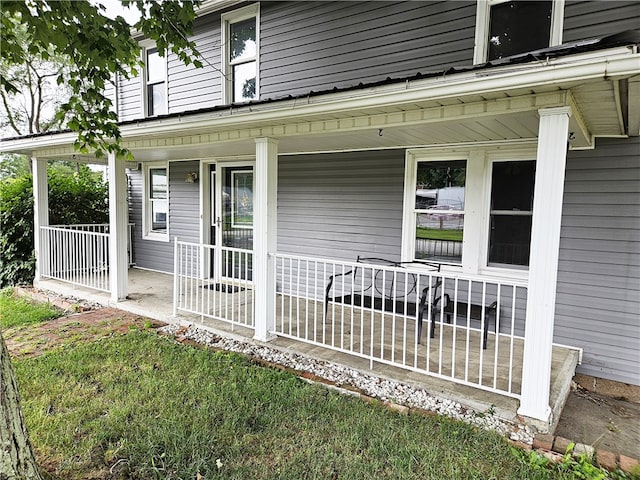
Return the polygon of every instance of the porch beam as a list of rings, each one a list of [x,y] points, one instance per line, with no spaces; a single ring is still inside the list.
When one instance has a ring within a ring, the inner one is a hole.
[[[561,221],[567,149],[569,119],[572,113],[569,107],[540,110],[539,133],[537,154],[531,240],[528,290],[524,348],[521,401],[518,411],[520,415],[547,422],[551,421],[550,394],[551,365]]]
[[[184,155],[185,148],[208,146],[219,146],[224,143],[251,142],[256,138],[287,138],[323,134],[330,134],[422,125],[427,125],[448,122],[453,123],[468,120],[503,117],[537,111],[541,109],[572,105],[573,99],[569,90],[530,94],[479,100],[480,96],[475,96],[473,101],[451,103],[443,105],[438,101],[426,99],[392,111],[371,113],[347,111],[334,114],[330,119],[320,115],[297,116],[295,112],[285,119],[274,119],[268,123],[247,119],[241,123],[236,122],[216,128],[212,127],[218,119],[210,119],[206,131],[195,127],[187,132],[170,132],[168,137],[157,137],[153,135],[142,135],[124,141],[124,145],[131,150],[142,152],[161,148],[168,155]],[[576,137],[572,144],[572,148],[588,148],[591,144],[591,136],[584,125],[576,124],[574,130]],[[71,146],[59,146],[39,150],[39,155],[44,157],[61,158],[74,154]],[[535,131],[531,131],[531,139],[535,139]],[[508,118],[504,121],[509,124]]]
[[[109,275],[111,299],[114,303],[126,299],[128,282],[128,214],[127,191],[127,182],[125,170],[125,163],[123,159],[118,159],[115,154],[110,152],[107,158],[109,187]]]
[[[302,118],[292,115],[293,121],[283,122],[273,121],[269,123],[247,122],[243,125],[234,124],[226,128],[210,129],[205,133],[195,133],[159,138],[148,136],[125,141],[125,146],[131,150],[180,148],[198,145],[240,141],[260,137],[288,137],[383,128],[387,128],[484,118],[535,111],[540,109],[567,105],[569,100],[569,91],[556,91],[546,93],[525,95],[445,105],[435,102],[426,101],[406,106],[400,111],[356,115],[352,111],[333,115],[331,119],[323,119],[319,116]],[[63,152],[47,151],[48,154],[57,155]],[[335,118],[338,114],[343,118]]]
[[[47,168],[47,160],[34,157],[31,157],[33,184],[34,208],[34,233],[35,270],[34,283],[41,282],[45,267],[44,260],[49,253],[46,249],[51,247],[45,244],[43,235],[41,231],[41,227],[49,225],[48,185]]]
[[[277,242],[277,189],[278,145],[277,140],[270,138],[256,138],[255,189],[253,237],[254,246],[253,261],[255,340],[266,341],[275,338],[271,333],[275,328],[275,257]]]

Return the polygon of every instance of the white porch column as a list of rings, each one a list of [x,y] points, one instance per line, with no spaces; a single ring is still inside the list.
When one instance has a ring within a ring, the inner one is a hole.
[[[47,161],[33,157],[31,158],[32,166],[34,206],[34,240],[35,262],[35,269],[34,284],[40,281],[44,272],[45,265],[44,260],[48,258],[49,252],[45,250],[49,248],[48,242],[44,242],[44,238],[40,230],[40,227],[49,225],[48,189],[47,166]]]
[[[549,403],[552,349],[562,208],[567,148],[569,118],[571,114],[570,107],[560,107],[540,110],[539,132],[537,154],[530,254],[529,279],[525,334],[521,399],[518,414],[548,422],[551,414]]]
[[[269,138],[257,138],[256,145],[255,187],[253,238],[253,267],[255,327],[255,339],[262,341],[267,341],[274,337],[269,332],[275,328],[275,259],[268,254],[276,253],[277,227],[277,175],[278,161],[277,140]]]
[[[108,153],[109,204],[109,272],[111,300],[115,302],[126,298],[128,282],[128,254],[127,250],[128,236],[128,215],[127,192],[127,182],[125,170],[125,163],[123,159],[117,159],[114,153]]]

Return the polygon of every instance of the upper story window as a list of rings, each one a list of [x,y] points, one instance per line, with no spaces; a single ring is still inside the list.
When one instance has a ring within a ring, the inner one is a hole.
[[[144,194],[145,200],[143,206],[144,237],[149,239],[168,240],[168,171],[166,163],[146,165],[144,169]]]
[[[473,149],[456,155],[445,151],[414,151],[407,154],[405,178],[405,210],[403,218],[403,261],[439,263],[444,267],[473,274],[510,271],[526,269],[529,265],[535,172],[535,153],[531,150],[516,150],[508,152]]]
[[[166,58],[160,57],[156,48],[149,48],[145,50],[145,96],[147,116],[155,116],[167,113],[167,90],[166,79],[167,73]]]
[[[477,11],[476,40],[474,63],[481,63],[561,44],[564,0],[545,1],[513,0],[478,0]]]
[[[222,37],[223,53],[224,93],[225,103],[245,102],[259,98],[259,4],[254,4],[222,15]]]

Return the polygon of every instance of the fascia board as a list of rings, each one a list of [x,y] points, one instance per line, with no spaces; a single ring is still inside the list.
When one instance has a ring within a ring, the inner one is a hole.
[[[77,134],[73,132],[65,132],[63,133],[52,133],[48,135],[4,141],[0,141],[0,152],[5,153],[17,153],[29,155],[34,151],[43,148],[62,146],[67,146],[74,143],[77,138]]]

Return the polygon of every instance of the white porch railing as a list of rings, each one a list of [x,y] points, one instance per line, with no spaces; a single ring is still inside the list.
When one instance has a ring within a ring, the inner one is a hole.
[[[492,281],[419,269],[414,266],[386,266],[275,254],[275,279],[276,285],[275,334],[369,359],[372,369],[375,362],[390,365],[513,397],[519,398],[521,387],[523,342],[527,289],[526,284],[506,281]]]
[[[69,225],[42,226],[40,231],[41,239],[41,254],[40,265],[42,277],[55,279],[76,285],[107,292],[110,290],[109,271],[109,224],[78,224]],[[129,238],[128,247],[129,265],[133,264],[133,255],[132,240],[134,224],[130,222],[128,232]]]
[[[179,312],[199,315],[203,318],[210,318],[249,328],[254,328],[254,301],[252,277],[252,264],[253,254],[250,250],[228,247],[219,247],[179,241],[176,240],[174,254],[174,316]]]

